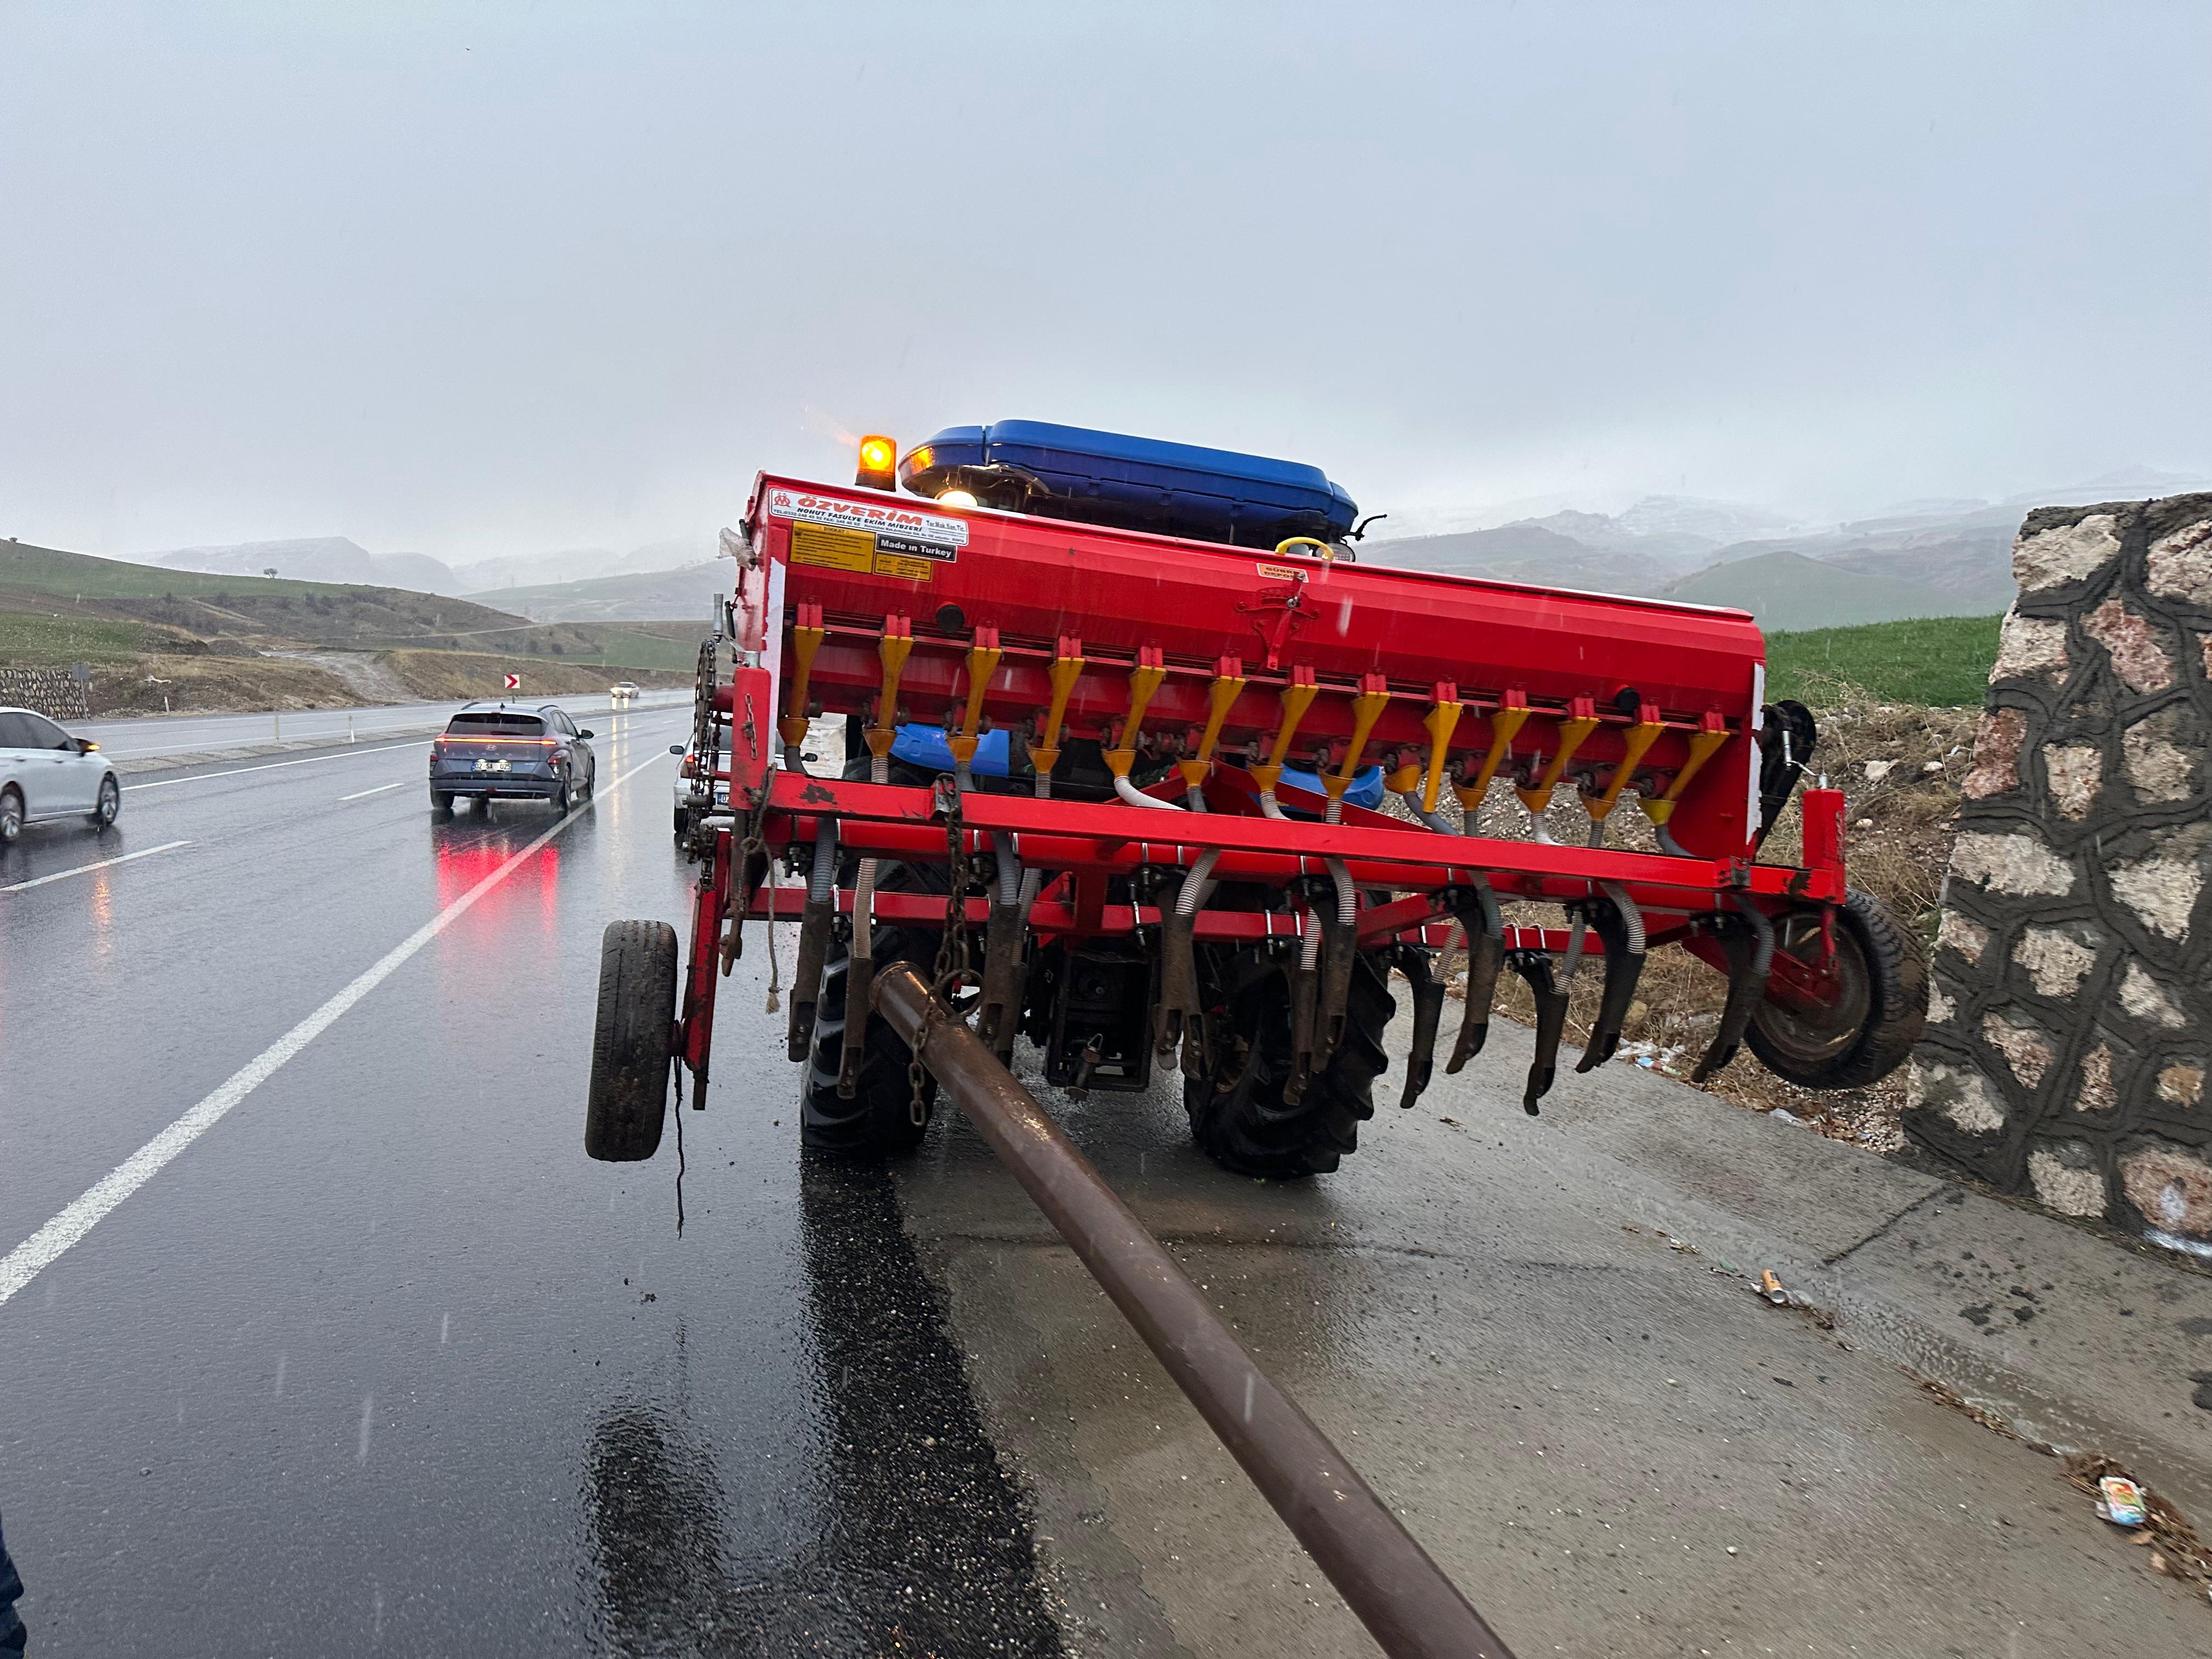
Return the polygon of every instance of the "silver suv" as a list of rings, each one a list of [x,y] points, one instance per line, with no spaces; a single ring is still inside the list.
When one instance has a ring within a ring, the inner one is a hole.
[[[27,708],[0,707],[0,847],[14,842],[26,824],[74,817],[88,819],[95,829],[105,829],[114,822],[119,811],[119,784],[113,767],[89,740],[74,738],[48,717]]]

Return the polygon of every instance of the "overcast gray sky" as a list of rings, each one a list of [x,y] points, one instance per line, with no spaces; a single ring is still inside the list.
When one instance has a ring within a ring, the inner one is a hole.
[[[2185,3],[1690,3],[882,6],[0,3],[0,534],[108,553],[326,533],[449,560],[701,534],[735,518],[758,467],[836,476],[849,465],[837,434],[882,428],[909,442],[945,424],[1019,416],[1102,426],[1316,461],[1397,529],[1443,528],[1524,498],[1615,508],[1649,489],[1729,496],[1835,515],[1923,495],[2001,495],[2129,465],[2212,473],[2212,5]]]

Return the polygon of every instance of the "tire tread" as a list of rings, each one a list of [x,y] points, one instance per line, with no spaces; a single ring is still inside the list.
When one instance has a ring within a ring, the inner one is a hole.
[[[678,939],[674,927],[660,921],[619,921],[609,924],[603,937],[585,1137],[586,1155],[605,1162],[635,1162],[650,1158],[659,1146],[665,1118],[678,975]]]

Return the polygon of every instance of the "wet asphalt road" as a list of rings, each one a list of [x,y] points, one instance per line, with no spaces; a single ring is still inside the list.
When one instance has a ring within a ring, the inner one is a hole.
[[[114,831],[40,827],[0,860],[0,1264],[128,1158],[338,1001],[343,1011],[0,1306],[0,1510],[27,1583],[33,1655],[736,1655],[1367,1654],[1371,1644],[964,1123],[940,1121],[917,1156],[886,1173],[803,1159],[758,931],[722,993],[709,1110],[684,1113],[687,1228],[677,1237],[674,1138],[647,1165],[596,1166],[581,1155],[581,1103],[601,927],[611,917],[684,917],[691,876],[668,842],[672,759],[686,710],[598,718],[600,798],[561,825],[538,805],[432,821],[421,743],[401,740],[131,776]],[[1535,1123],[1516,1104],[1528,1034],[1499,1026],[1480,1069],[1437,1082],[1418,1114],[1383,1113],[1336,1178],[1292,1188],[1226,1178],[1189,1149],[1169,1079],[1147,1097],[1047,1097],[1076,1138],[1522,1653],[2191,1656],[2204,1653],[2202,1597],[2150,1574],[2045,1459],[1935,1402],[1909,1380],[1636,1225],[1635,1185],[1677,1155],[1720,1180],[1786,1164],[1715,1170],[1678,1086],[1626,1068],[1563,1080]]]
[[[580,1152],[581,1104],[601,925],[613,916],[682,917],[690,876],[668,838],[672,759],[683,710],[599,718],[600,795],[0,1307],[0,1511],[26,1582],[33,1655],[1058,1652],[1020,1504],[986,1440],[883,1175],[802,1162],[757,951],[726,982],[709,1111],[683,1114],[690,1186],[679,1241],[672,1149],[645,1166],[596,1166]],[[417,744],[341,750],[302,763],[137,776],[113,832],[34,829],[0,864],[0,888],[183,841],[146,857],[0,895],[0,1252],[14,1249],[371,966],[553,827],[550,809],[520,803],[434,823]]]

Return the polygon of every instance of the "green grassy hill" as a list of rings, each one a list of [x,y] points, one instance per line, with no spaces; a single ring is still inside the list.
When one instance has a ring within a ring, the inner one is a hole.
[[[1917,619],[1768,635],[1768,696],[1794,698],[1815,708],[1836,702],[1841,684],[1857,687],[1880,702],[1928,707],[1974,707],[1981,705],[1996,653],[2002,616],[1978,616]]]
[[[727,596],[734,586],[735,569],[726,562],[712,560],[674,570],[613,575],[562,583],[485,590],[473,596],[480,602],[496,605],[544,623],[623,622],[645,619],[707,617],[713,598]]]
[[[20,662],[88,660],[136,652],[251,654],[274,642],[360,650],[404,647],[452,650],[646,670],[690,671],[705,627],[706,605],[696,606],[700,623],[650,627],[538,622],[476,602],[403,589],[188,572],[10,543],[0,544],[0,657]]]
[[[1894,577],[1854,571],[1789,551],[1774,551],[1705,568],[1662,590],[1660,597],[1691,603],[1734,607],[1751,611],[1765,629],[1797,630],[1881,622],[1903,617],[1948,617],[1984,611],[1987,600],[1959,597]]]

